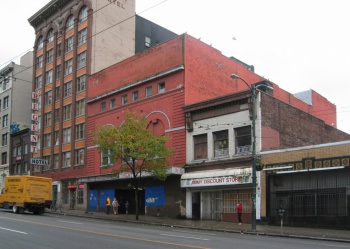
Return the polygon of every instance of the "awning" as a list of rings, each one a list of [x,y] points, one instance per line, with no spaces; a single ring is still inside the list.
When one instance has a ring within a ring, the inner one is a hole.
[[[198,172],[186,173],[181,176],[181,187],[189,187],[218,186],[222,186],[242,184],[247,184],[252,183],[251,179],[252,169],[250,168],[229,168],[231,169],[217,170],[200,171]]]

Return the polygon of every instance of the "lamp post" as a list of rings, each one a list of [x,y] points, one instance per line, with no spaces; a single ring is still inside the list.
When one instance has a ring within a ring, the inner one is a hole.
[[[236,74],[231,74],[231,78],[235,79],[239,79],[243,81],[248,87],[250,89],[252,97],[252,131],[253,135],[252,148],[252,231],[255,232],[256,230],[256,133],[255,123],[256,119],[255,115],[256,109],[255,103],[256,93],[256,86],[254,85],[252,86],[248,84],[245,80]]]

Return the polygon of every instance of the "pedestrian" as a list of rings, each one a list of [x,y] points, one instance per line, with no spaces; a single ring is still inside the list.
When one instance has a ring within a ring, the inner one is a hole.
[[[119,204],[116,198],[115,197],[112,203],[113,210],[114,214],[118,214],[118,208]]]
[[[239,224],[240,225],[242,224],[242,220],[241,218],[242,214],[242,210],[243,208],[241,203],[238,203],[236,208]]]
[[[106,200],[106,214],[109,214],[111,205],[110,199],[109,195]]]

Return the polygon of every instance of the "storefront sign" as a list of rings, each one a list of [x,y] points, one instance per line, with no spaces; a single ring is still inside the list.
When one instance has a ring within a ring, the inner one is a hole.
[[[233,169],[227,170],[209,171],[205,171],[192,173],[188,173],[184,174],[181,178],[181,187],[198,187],[221,186],[228,185],[245,184],[252,183],[251,178],[251,169]]]

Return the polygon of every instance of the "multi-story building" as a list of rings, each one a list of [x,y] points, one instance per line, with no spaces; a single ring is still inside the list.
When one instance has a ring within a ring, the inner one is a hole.
[[[149,21],[135,15],[135,0],[104,1],[92,0],[80,0],[76,1],[64,0],[52,0],[28,20],[35,30],[36,36],[34,48],[33,87],[32,144],[31,149],[32,157],[44,159],[40,165],[31,165],[32,174],[52,177],[55,184],[53,193],[59,192],[54,198],[62,198],[65,204],[76,197],[78,206],[86,204],[83,193],[84,186],[75,186],[75,179],[86,171],[85,139],[86,135],[86,95],[89,90],[87,86],[87,77],[92,74],[97,73],[103,69],[132,56],[177,35]]]
[[[184,167],[190,171],[210,169],[217,170],[227,168],[243,167],[251,169],[251,134],[251,96],[250,92],[239,95],[240,99],[226,98],[221,105],[215,104],[220,101],[213,99],[231,93],[243,92],[248,87],[242,82],[230,78],[231,73],[238,74],[251,85],[260,82],[265,82],[264,78],[256,74],[245,64],[224,56],[216,49],[188,35],[184,34],[114,65],[89,77],[87,98],[88,108],[87,130],[96,131],[97,127],[105,125],[120,126],[123,122],[123,110],[128,109],[145,115],[155,135],[168,134],[171,138],[167,145],[176,149],[171,159],[168,178],[165,182],[155,182],[147,175],[141,183],[142,192],[141,201],[150,212],[148,197],[149,188],[162,189],[157,194],[153,192],[152,199],[163,198],[165,202],[153,208],[168,216],[181,214],[191,201],[185,195],[186,188],[180,189],[180,178]],[[273,91],[263,95],[260,108],[265,111],[258,112],[257,123],[258,137],[265,137],[258,143],[258,149],[270,150],[274,148],[282,148],[319,143],[323,141],[338,141],[344,139],[344,134],[331,126],[335,119],[335,107],[326,99],[314,92],[313,105],[308,104],[272,83]],[[92,134],[87,135],[87,169],[77,182],[88,187],[89,196],[93,196],[94,200],[88,208],[96,210],[104,206],[104,193],[131,200],[132,187],[130,176],[113,174],[121,165],[110,163],[105,167],[104,163],[108,157],[108,153],[100,155],[96,144],[92,144]],[[195,136],[207,133],[206,128],[210,128],[210,132],[207,136],[207,153],[194,158],[193,151]],[[192,116],[193,112],[197,112],[199,117],[203,118],[203,125],[200,121],[195,132],[185,134],[194,127]],[[315,132],[328,130],[328,134],[324,136],[315,136]],[[228,143],[219,145],[213,137],[221,141],[229,137]],[[232,221],[233,217],[229,210],[223,218]],[[245,155],[236,161],[237,148]],[[334,111],[325,116],[323,111],[325,106]],[[216,216],[199,216],[199,218],[222,218],[221,213]],[[244,188],[252,185],[247,177]],[[175,206],[182,212],[174,213]],[[246,209],[247,218],[251,209]],[[251,192],[246,191],[247,200]],[[219,115],[229,115],[219,119]],[[210,177],[209,173],[201,177]],[[230,185],[230,189],[238,187]],[[226,156],[235,161],[227,160]],[[221,125],[215,126],[219,121]],[[208,203],[210,198],[207,194]]]
[[[30,128],[26,128],[18,131],[13,131],[10,135],[10,163],[9,161],[10,169],[10,175],[26,175],[30,174],[29,168],[28,166],[30,163],[30,156],[29,149],[31,144],[30,141]]]
[[[21,57],[19,65],[13,62],[12,62],[0,70],[0,121],[1,144],[0,151],[1,155],[0,176],[0,186],[2,186],[4,182],[4,178],[8,175],[10,171],[9,166],[11,149],[10,151],[10,134],[29,127],[30,126],[31,100],[31,92],[32,86],[31,82],[32,78],[32,69],[33,53],[29,52]]]

